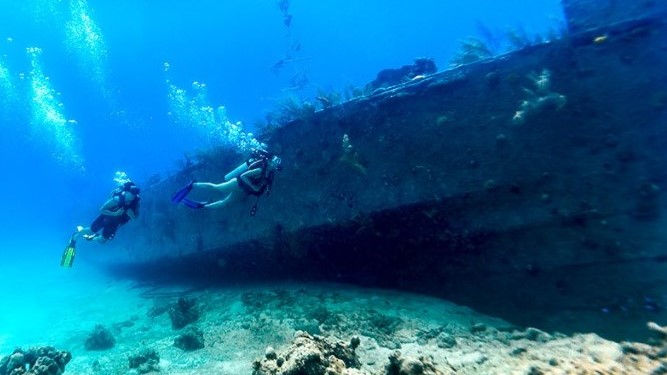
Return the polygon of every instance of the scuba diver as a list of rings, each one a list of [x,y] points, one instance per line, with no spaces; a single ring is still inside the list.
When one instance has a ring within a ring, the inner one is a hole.
[[[66,267],[71,267],[74,259],[75,253],[76,241],[81,237],[89,241],[95,241],[100,243],[104,243],[112,239],[120,226],[139,216],[140,189],[134,182],[128,181],[112,191],[111,196],[100,208],[100,214],[92,223],[89,227],[78,226],[77,231],[73,233],[62,257],[61,262],[61,266]]]
[[[172,203],[182,203],[186,206],[193,209],[210,208],[218,208],[223,207],[239,197],[252,195],[258,197],[251,211],[251,215],[254,216],[257,209],[257,202],[263,194],[269,194],[274,179],[275,171],[282,170],[280,158],[264,150],[254,150],[249,159],[225,176],[225,182],[217,184],[208,182],[201,182],[191,181],[171,196]],[[203,189],[215,190],[225,195],[225,198],[216,201],[200,202],[191,200],[185,197],[194,189],[200,190]]]

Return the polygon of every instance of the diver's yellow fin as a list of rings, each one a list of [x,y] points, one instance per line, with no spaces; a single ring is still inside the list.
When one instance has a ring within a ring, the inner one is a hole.
[[[69,242],[68,246],[66,248],[63,253],[60,264],[62,267],[71,268],[75,257],[75,249],[76,241],[74,235],[73,235]]]

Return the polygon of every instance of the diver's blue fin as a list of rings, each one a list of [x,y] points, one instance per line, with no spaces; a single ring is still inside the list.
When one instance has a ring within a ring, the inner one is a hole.
[[[193,180],[187,184],[171,196],[171,201],[174,203],[180,203],[189,193],[192,189],[195,181]]]
[[[191,199],[184,198],[183,200],[182,198],[182,203],[186,206],[193,209],[200,209],[206,206],[207,203],[205,203],[189,200]]]

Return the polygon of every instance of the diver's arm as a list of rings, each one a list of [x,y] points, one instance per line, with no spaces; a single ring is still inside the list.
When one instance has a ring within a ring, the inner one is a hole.
[[[112,216],[120,216],[126,211],[122,208],[118,208],[119,198],[115,197],[108,200],[104,203],[100,209],[100,211],[103,215]],[[113,209],[117,209],[114,212]]]
[[[247,180],[250,177],[254,177],[258,176],[262,173],[262,169],[260,168],[256,168],[245,172],[239,176]]]
[[[248,170],[259,169],[265,161],[265,160],[260,159],[252,162],[248,162],[247,165]]]
[[[132,208],[126,211],[127,215],[131,218],[129,219],[133,219],[133,220],[137,218],[139,214],[138,211],[138,206],[134,208]]]
[[[254,177],[261,175],[263,169],[259,168],[255,168],[257,169],[252,169],[240,175],[238,178],[242,179],[252,190],[256,192],[259,191],[259,187],[252,183],[249,179],[249,178]]]

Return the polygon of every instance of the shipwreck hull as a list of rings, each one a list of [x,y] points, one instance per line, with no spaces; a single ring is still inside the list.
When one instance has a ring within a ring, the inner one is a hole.
[[[270,196],[260,200],[256,217],[249,214],[254,198],[216,212],[190,210],[170,204],[169,195],[190,179],[218,181],[239,162],[239,157],[223,152],[145,190],[139,222],[125,227],[112,244],[126,251],[127,262],[113,262],[108,269],[116,274],[151,281],[191,280],[237,282],[277,280],[345,282],[376,287],[398,288],[441,296],[519,324],[560,331],[594,331],[612,338],[641,338],[646,320],[665,320],[667,251],[664,189],[667,184],[667,88],[664,5],[647,6],[631,13],[610,10],[602,16],[577,16],[593,2],[563,1],[572,32],[566,38],[423,78],[327,109],[264,134],[269,147],[283,158],[284,170],[278,174]],[[546,76],[548,87],[539,87]]]

